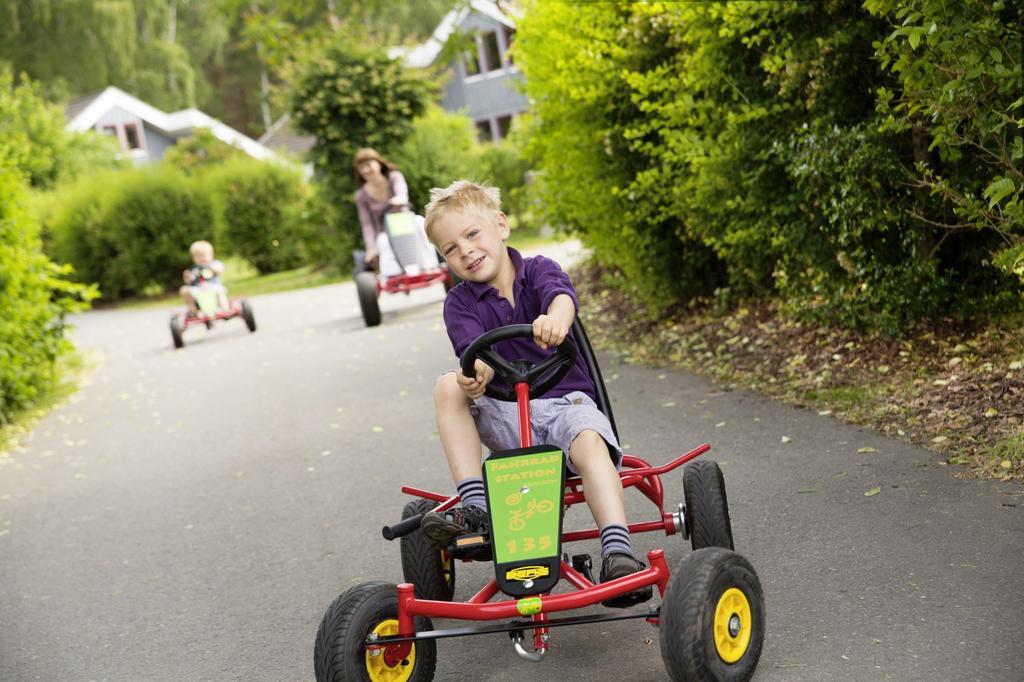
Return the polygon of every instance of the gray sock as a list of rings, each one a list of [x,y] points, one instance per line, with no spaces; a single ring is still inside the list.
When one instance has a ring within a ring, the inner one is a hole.
[[[610,524],[600,529],[602,549],[601,553],[603,558],[613,553],[619,553],[633,556],[629,536],[629,532],[627,527],[621,524]]]
[[[462,480],[457,483],[457,489],[461,499],[462,506],[468,506],[472,505],[487,509],[487,503],[483,479],[479,477],[471,477]]]

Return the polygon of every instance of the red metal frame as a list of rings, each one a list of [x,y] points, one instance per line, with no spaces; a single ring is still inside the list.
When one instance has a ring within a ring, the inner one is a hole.
[[[447,269],[442,268],[419,273],[414,275],[404,274],[387,277],[382,281],[378,278],[377,285],[378,296],[381,292],[394,293],[408,293],[413,290],[428,287],[440,281],[449,281],[451,276]]]
[[[209,321],[227,320],[241,315],[241,308],[240,299],[231,299],[227,309],[220,309],[212,316],[208,316],[202,313],[195,315],[191,315],[183,313],[179,313],[182,323],[182,330],[186,329],[190,326],[205,324]]]
[[[647,553],[649,567],[636,573],[605,583],[595,584],[565,562],[561,562],[560,576],[576,590],[556,595],[539,595],[541,611],[531,616],[538,626],[533,628],[534,649],[540,653],[547,649],[546,635],[549,628],[544,627],[548,614],[586,607],[655,584],[663,597],[670,575],[663,549],[656,549]],[[490,602],[500,592],[493,578],[465,603],[419,599],[414,596],[414,586],[405,582],[397,586],[399,635],[412,637],[415,633],[414,620],[417,616],[466,620],[492,620],[520,617],[520,600],[512,599]],[[677,533],[674,515],[664,510],[664,491],[659,477],[710,450],[710,444],[704,443],[661,466],[652,466],[640,457],[625,455],[620,475],[623,488],[634,487],[658,508],[660,520],[629,524],[630,534],[663,530],[668,536]],[[530,447],[532,443],[528,386],[523,382],[514,386],[516,392],[522,447]],[[454,506],[460,498],[404,485],[403,493],[438,502],[437,511],[444,511]],[[385,662],[390,666],[397,666],[409,653],[412,642],[366,646],[367,650],[384,648]],[[568,478],[563,500],[566,507],[585,502],[581,478]],[[597,528],[563,533],[562,543],[598,538],[600,534]]]

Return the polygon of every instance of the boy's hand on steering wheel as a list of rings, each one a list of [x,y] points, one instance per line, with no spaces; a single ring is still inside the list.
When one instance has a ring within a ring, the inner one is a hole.
[[[557,347],[563,342],[568,333],[571,322],[567,323],[557,315],[541,315],[533,321],[533,334],[535,342],[543,351],[550,347]]]
[[[461,371],[456,373],[458,384],[470,399],[478,399],[484,394],[486,386],[490,382],[494,375],[494,370],[481,360],[477,359],[474,364],[476,375],[475,377],[466,377]]]

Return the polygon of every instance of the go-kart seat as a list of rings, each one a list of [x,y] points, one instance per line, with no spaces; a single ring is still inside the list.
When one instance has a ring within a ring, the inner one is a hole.
[[[572,332],[575,339],[578,351],[584,361],[595,387],[595,400],[600,411],[608,418],[613,432],[618,440],[619,436],[604,381],[597,363],[596,358],[583,325],[577,314],[572,325]]]

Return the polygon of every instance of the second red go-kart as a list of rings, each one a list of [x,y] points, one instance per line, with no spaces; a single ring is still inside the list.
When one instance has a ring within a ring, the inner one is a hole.
[[[477,357],[495,369],[495,380],[487,388],[488,396],[518,402],[521,448],[489,455],[483,470],[490,514],[488,532],[457,537],[444,549],[433,545],[419,528],[423,514],[433,509],[445,511],[457,504],[458,498],[407,486],[401,490],[418,498],[405,506],[402,521],[381,531],[387,540],[400,539],[404,583],[369,582],[350,588],[331,603],[320,622],[314,649],[314,667],[317,681],[424,681],[434,679],[438,638],[507,632],[517,656],[539,663],[547,652],[552,628],[640,618],[658,628],[662,660],[671,680],[747,680],[754,672],[761,652],[766,611],[760,582],[751,564],[735,551],[723,477],[715,461],[692,461],[711,448],[705,443],[658,467],[637,457],[625,455],[621,474],[622,488],[634,488],[656,507],[655,519],[629,524],[631,534],[656,531],[688,537],[694,551],[670,569],[663,549],[647,553],[648,569],[605,583],[595,582],[590,555],[562,553],[564,544],[599,538],[598,529],[562,532],[563,510],[585,501],[580,478],[566,478],[563,453],[557,447],[531,444],[529,399],[539,397],[559,383],[574,364],[578,347],[595,385],[598,405],[616,428],[601,375],[582,325],[577,320],[570,337],[542,362],[507,361],[490,347],[503,340],[534,335],[530,324],[495,328],[476,339],[463,354],[462,370],[471,377]],[[495,576],[465,601],[454,601],[456,561],[492,561]],[[648,586],[657,586],[660,603],[625,611],[618,610],[565,616],[567,612],[593,606]],[[684,503],[666,511],[661,476],[687,463],[683,473]],[[431,617],[473,621],[467,628],[434,629]],[[558,582],[565,581],[572,590],[552,595]],[[475,679],[473,671],[463,671],[462,679]]]
[[[379,325],[382,320],[379,299],[382,293],[409,293],[414,290],[442,283],[446,293],[459,282],[457,278],[448,268],[446,264],[439,262],[420,223],[421,219],[404,205],[384,214],[384,236],[387,246],[394,258],[389,260],[390,267],[379,276],[374,268],[365,262],[363,251],[354,252],[355,268],[354,276],[360,308],[365,324],[369,327]],[[380,268],[385,268],[382,253]]]
[[[256,332],[256,324],[254,314],[250,305],[246,299],[230,299],[226,308],[221,308],[216,290],[202,287],[203,282],[214,277],[213,271],[206,270],[200,274],[193,292],[197,310],[186,309],[173,313],[170,319],[170,329],[174,346],[178,350],[184,347],[184,332],[191,326],[203,324],[209,330],[215,321],[224,320],[241,317],[250,332]]]

